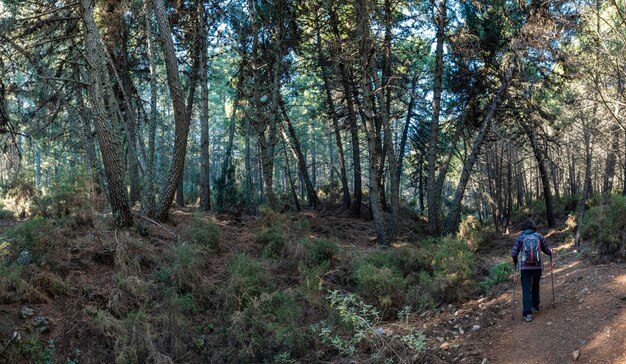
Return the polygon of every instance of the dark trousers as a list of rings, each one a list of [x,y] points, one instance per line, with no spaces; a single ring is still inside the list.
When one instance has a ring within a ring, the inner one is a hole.
[[[523,308],[522,315],[532,314],[532,307],[538,310],[540,302],[540,281],[542,274],[542,269],[526,269],[521,271],[521,282],[522,288]]]

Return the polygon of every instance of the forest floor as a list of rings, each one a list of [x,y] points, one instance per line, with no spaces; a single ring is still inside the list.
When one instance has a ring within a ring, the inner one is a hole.
[[[512,304],[512,284],[501,284],[491,288],[487,294],[416,315],[406,322],[393,321],[382,324],[385,334],[391,335],[409,326],[423,331],[426,337],[425,356],[406,358],[406,362],[453,363],[562,363],[576,360],[583,363],[626,363],[626,263],[593,263],[586,255],[576,251],[572,245],[570,233],[563,224],[559,229],[541,231],[559,252],[554,272],[555,306],[552,305],[552,291],[549,270],[545,268],[542,280],[541,311],[530,324],[521,320],[521,287],[516,287],[517,304]],[[53,339],[59,363],[75,357],[79,363],[93,363],[110,361],[112,357],[116,321],[112,321],[108,340],[103,339],[102,326],[94,323],[100,309],[105,308],[114,313],[123,306],[141,305],[141,297],[120,298],[125,290],[119,287],[119,260],[134,255],[138,271],[154,271],[160,262],[151,257],[162,255],[175,241],[171,233],[180,232],[192,219],[193,209],[177,209],[171,213],[171,222],[163,227],[147,223],[149,243],[133,247],[131,243],[125,252],[115,248],[133,239],[133,235],[101,224],[99,229],[85,227],[51,234],[49,242],[50,254],[44,267],[27,266],[22,274],[30,287],[18,298],[19,289],[14,292],[0,292],[4,304],[0,304],[0,362],[15,362],[16,357],[8,358],[2,354],[16,342],[16,332],[23,338],[38,330],[31,321],[20,317],[20,312],[26,305],[49,320],[41,337],[48,342]],[[295,225],[307,220],[307,232],[311,237],[336,239],[346,255],[377,250],[371,221],[346,217],[334,211],[323,210],[288,214],[284,223]],[[228,272],[224,262],[241,252],[259,255],[260,249],[254,240],[259,224],[258,217],[235,218],[218,215],[212,219],[221,227],[221,251],[219,256],[203,256],[201,280],[204,285],[218,286],[227,280]],[[476,253],[485,271],[499,261],[508,261],[514,234],[506,234]],[[416,219],[403,219],[399,241],[418,241],[422,231],[423,221]],[[287,268],[277,265],[272,272],[288,283],[292,279],[285,274]],[[194,318],[194,324],[205,325],[215,319],[208,311],[205,317]],[[0,234],[16,224],[4,221],[0,226]],[[197,362],[192,359],[181,357],[174,362]]]

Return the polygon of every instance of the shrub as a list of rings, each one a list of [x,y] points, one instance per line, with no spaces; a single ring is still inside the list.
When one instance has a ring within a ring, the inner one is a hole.
[[[626,196],[620,196],[614,195],[609,198],[606,204],[596,206],[586,212],[581,232],[583,239],[592,241],[600,253],[607,256],[611,256],[624,255],[624,249],[626,241],[626,201]]]
[[[337,291],[331,291],[327,298],[333,310],[328,320],[324,320],[311,325],[311,331],[321,340],[322,344],[331,346],[343,356],[355,356],[361,352],[369,358],[387,362],[394,362],[394,356],[399,357],[398,351],[392,347],[402,345],[418,353],[424,349],[425,336],[420,331],[411,331],[405,335],[398,335],[386,336],[380,333],[380,314],[375,307],[364,303],[356,294],[343,294]]]
[[[270,291],[272,285],[269,272],[266,267],[262,265],[260,261],[256,260],[244,252],[235,257],[228,265],[228,269],[230,276],[226,287],[227,295],[227,304],[235,310],[240,310],[262,293]]]
[[[197,249],[193,245],[181,244],[174,247],[174,259],[172,269],[172,278],[179,291],[191,291],[196,287],[195,282],[199,281],[199,269],[200,263]]]
[[[452,302],[457,300],[472,289],[472,275],[474,264],[474,256],[465,242],[451,238],[444,238],[435,240],[433,239],[423,241],[421,249],[425,256],[429,256],[432,269],[432,278],[437,289],[428,286],[428,290],[435,296],[439,297],[446,302]],[[427,282],[426,276],[420,276],[420,281]]]
[[[510,263],[506,262],[500,262],[490,268],[490,273],[489,277],[479,284],[481,288],[486,291],[494,285],[510,281],[513,274],[514,269]]]
[[[278,256],[285,246],[286,240],[284,233],[278,225],[275,224],[263,229],[256,237],[256,242],[264,246],[263,253],[264,257],[273,257]]]
[[[11,242],[20,250],[28,250],[31,254],[33,261],[39,261],[43,255],[47,252],[46,245],[49,238],[52,225],[49,220],[41,217],[34,217],[34,218],[21,222],[12,229],[9,229],[6,234],[6,238]]]
[[[470,248],[474,251],[478,250],[482,246],[486,243],[487,239],[485,232],[483,227],[476,217],[472,215],[467,215],[463,220],[460,225],[459,229],[459,233],[457,235],[458,239],[467,241]]]
[[[298,325],[302,320],[302,312],[292,292],[288,291],[284,292],[277,291],[270,293],[262,293],[258,298],[251,301],[244,309],[233,314],[228,331],[229,336],[234,340],[234,344],[239,348],[240,359],[247,361],[254,361],[259,362],[263,359],[269,359],[285,353],[296,354],[302,351],[306,346],[305,330],[300,329]]]
[[[423,286],[419,285],[415,285],[407,288],[406,299],[406,304],[409,305],[417,312],[433,309],[436,305],[436,302],[432,294],[428,289]]]
[[[408,276],[408,275],[423,269],[428,269],[430,265],[431,253],[426,250],[410,248],[410,247],[399,248],[380,250],[370,254],[363,258],[367,262],[378,268],[387,268],[403,276]]]
[[[190,226],[189,226],[184,230],[182,236],[188,241],[199,246],[203,247],[209,251],[217,253],[221,250],[219,244],[221,234],[219,226],[217,224],[210,220],[203,219],[199,217],[194,217]]]
[[[188,293],[181,295],[172,292],[173,296],[173,300],[174,304],[178,306],[181,311],[185,314],[189,315],[193,315],[198,314],[199,308],[192,294]]]
[[[14,215],[12,211],[1,208],[0,209],[0,220],[5,220],[14,219]]]
[[[280,215],[269,207],[270,206],[265,205],[261,205],[258,210],[260,217],[260,222],[262,226],[269,227],[278,223],[280,219]]]
[[[380,308],[387,309],[393,307],[399,307],[404,301],[402,296],[406,285],[404,278],[398,272],[386,267],[379,268],[369,263],[357,265],[354,272],[354,277],[356,282],[357,290],[363,297],[371,299],[376,299]]]
[[[340,251],[339,245],[335,242],[330,240],[322,239],[318,239],[313,242],[309,247],[307,253],[307,260],[312,264],[319,265],[325,262],[332,260]]]

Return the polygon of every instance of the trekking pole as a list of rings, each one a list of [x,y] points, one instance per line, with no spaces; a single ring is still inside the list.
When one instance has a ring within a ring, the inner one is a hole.
[[[517,263],[515,266],[514,274],[513,289],[513,293],[512,312],[512,320],[514,320],[515,315],[516,297],[516,286],[517,268]]]
[[[552,288],[553,303],[552,305],[554,309],[555,307],[555,296],[554,285],[553,270],[553,266],[552,255],[550,255],[550,268],[551,278]]]

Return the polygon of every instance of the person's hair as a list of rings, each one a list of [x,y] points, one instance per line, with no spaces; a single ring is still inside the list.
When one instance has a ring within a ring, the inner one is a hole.
[[[529,229],[537,230],[536,229],[535,221],[532,218],[528,217],[522,224],[522,230]]]

